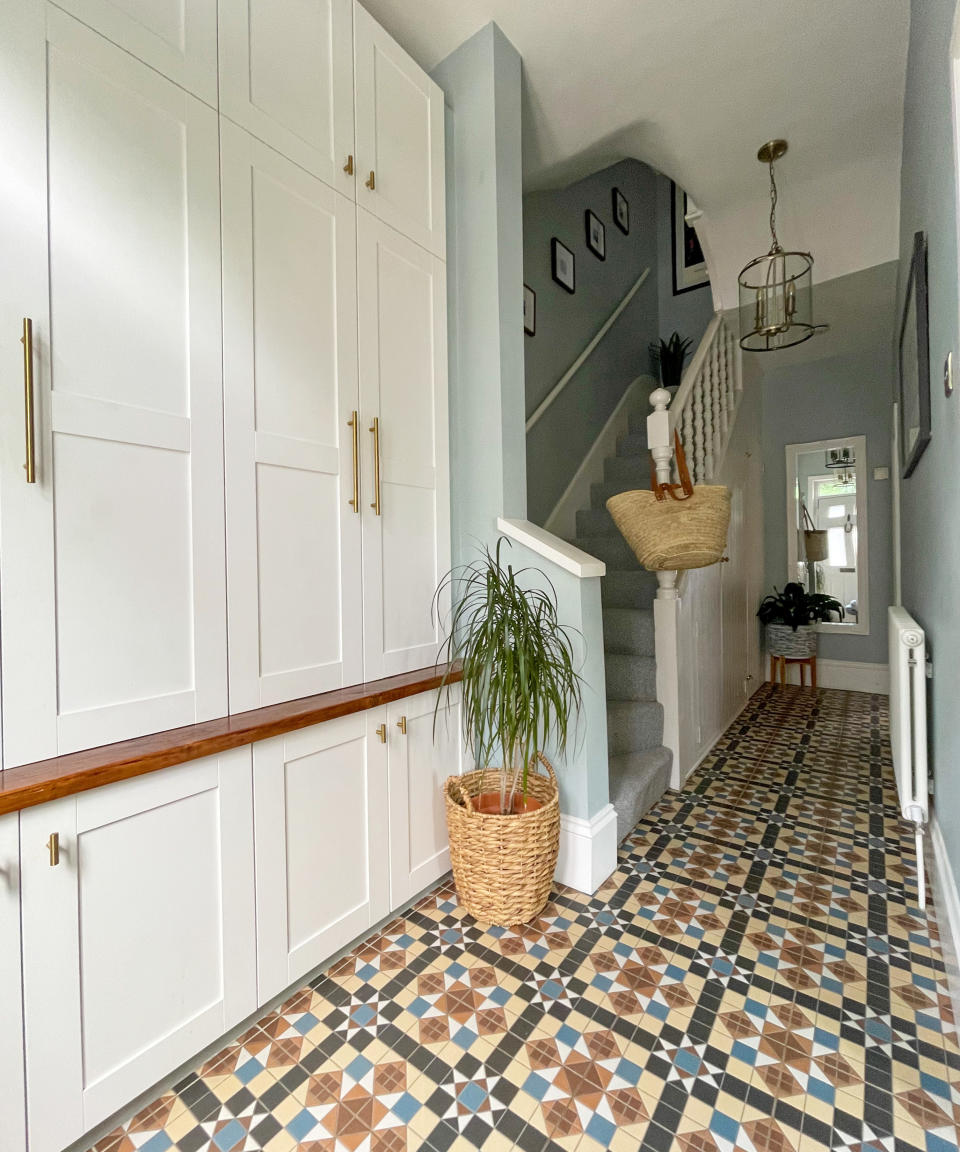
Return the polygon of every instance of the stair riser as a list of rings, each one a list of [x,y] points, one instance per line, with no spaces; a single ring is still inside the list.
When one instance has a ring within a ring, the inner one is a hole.
[[[617,812],[618,837],[621,841],[633,830],[640,819],[662,796],[669,787],[672,763],[672,756],[669,750],[661,746],[644,752],[610,757],[609,776],[610,800]]]
[[[582,538],[597,536],[616,536],[618,531],[609,513],[605,508],[599,509],[586,509],[578,511],[576,515],[577,535]]]
[[[613,701],[608,704],[608,751],[611,756],[653,748],[662,745],[663,729],[663,710],[658,703],[649,701],[621,702]]]
[[[626,456],[621,456],[606,457],[604,464],[604,482],[621,482],[629,484],[633,487],[650,487],[650,455]]]
[[[607,653],[613,655],[648,656],[652,658],[655,654],[655,637],[652,611],[623,608],[604,609],[603,616],[604,646]]]
[[[623,481],[595,483],[591,485],[591,508],[596,509],[602,509],[606,507],[606,501],[612,496],[628,491],[639,489],[649,490],[650,486],[649,471],[645,477],[637,482]]]
[[[602,604],[604,608],[620,608],[647,609],[651,608],[658,587],[656,575],[639,568],[635,571],[627,571],[609,570],[601,582],[601,590]]]
[[[648,447],[645,429],[643,432],[631,432],[622,436],[618,441],[617,450],[617,456],[641,456],[648,455]]]
[[[606,696],[608,700],[626,700],[645,701],[656,700],[656,663],[653,657],[607,653],[605,658]]]
[[[634,554],[621,536],[617,535],[595,536],[587,538],[576,538],[575,545],[606,564],[609,572],[618,570],[631,572],[640,570],[640,566]]]

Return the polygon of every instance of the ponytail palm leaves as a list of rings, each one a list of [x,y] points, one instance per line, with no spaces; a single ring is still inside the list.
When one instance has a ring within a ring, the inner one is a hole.
[[[543,573],[533,568],[515,569],[501,563],[501,546],[510,542],[501,536],[493,554],[485,547],[483,558],[447,574],[437,593],[449,588],[453,607],[441,657],[462,667],[461,704],[464,733],[479,769],[501,763],[501,814],[511,813],[517,786],[525,794],[527,772],[536,755],[552,741],[559,754],[565,750],[570,722],[581,706],[581,679],[575,668],[570,631],[558,622],[555,590]],[[547,588],[529,586],[533,576]]]

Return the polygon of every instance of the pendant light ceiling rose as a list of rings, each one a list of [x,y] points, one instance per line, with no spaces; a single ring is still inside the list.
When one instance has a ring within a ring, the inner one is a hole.
[[[823,326],[814,324],[812,316],[812,274],[813,258],[810,253],[784,250],[775,230],[778,195],[773,165],[789,151],[787,141],[779,138],[768,141],[758,149],[757,160],[769,168],[770,194],[769,225],[772,245],[767,253],[748,262],[738,277],[740,325],[740,347],[752,351],[769,351],[802,343]]]

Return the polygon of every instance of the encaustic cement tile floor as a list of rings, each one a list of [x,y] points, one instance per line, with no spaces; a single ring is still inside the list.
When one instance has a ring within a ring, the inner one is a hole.
[[[757,694],[681,792],[669,792],[622,846],[617,872],[592,899],[559,887],[535,924],[511,928],[483,927],[461,911],[453,887],[443,885],[265,1018],[156,1102],[96,1145],[97,1152],[293,1149],[399,1152],[406,1149],[614,1149],[694,1152],[841,1149],[939,1152],[956,1147],[960,1113],[960,1061],[935,925],[917,906],[915,859],[910,829],[900,822],[888,748],[886,698],[854,693],[766,687]]]

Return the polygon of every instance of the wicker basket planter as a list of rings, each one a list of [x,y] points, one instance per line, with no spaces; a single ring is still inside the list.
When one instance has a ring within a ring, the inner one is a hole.
[[[548,901],[559,849],[559,811],[557,781],[552,767],[543,755],[537,757],[547,771],[546,776],[532,769],[528,775],[527,794],[540,802],[540,808],[511,815],[479,814],[471,799],[485,792],[499,791],[503,773],[497,769],[480,770],[448,778],[444,790],[453,877],[461,905],[478,921],[499,926],[522,924],[536,918]]]
[[[817,654],[818,633],[815,625],[800,625],[795,632],[789,624],[772,624],[766,624],[766,643],[768,654],[772,656],[782,656],[789,659],[807,659]]]

